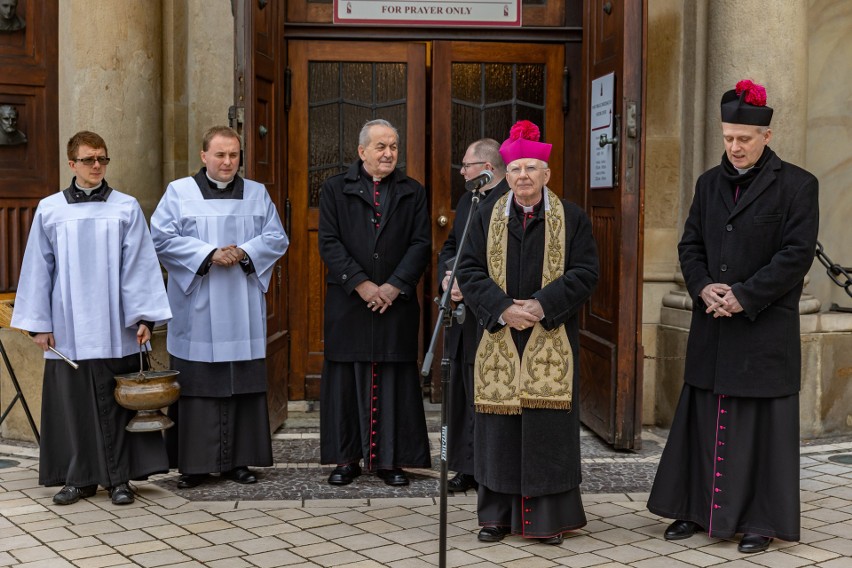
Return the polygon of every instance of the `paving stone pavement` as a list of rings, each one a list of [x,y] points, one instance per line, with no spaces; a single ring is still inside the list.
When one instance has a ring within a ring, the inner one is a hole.
[[[38,568],[130,566],[151,567],[209,567],[214,568],[323,566],[415,568],[438,565],[439,503],[437,458],[433,470],[413,470],[411,486],[391,489],[369,474],[346,487],[333,488],[324,482],[331,468],[318,465],[317,413],[294,413],[273,441],[276,466],[258,469],[260,483],[248,487],[218,478],[193,490],[177,490],[175,472],[135,484],[138,499],[130,506],[114,507],[103,489],[94,497],[63,508],[52,504],[51,497],[58,489],[38,486],[36,446],[0,440],[0,566]],[[511,536],[498,543],[477,542],[476,499],[474,492],[448,496],[447,566],[497,566],[533,568],[554,566],[616,568],[742,567],[796,568],[805,566],[852,568],[852,437],[802,441],[801,464],[802,539],[799,543],[774,542],[767,552],[751,555],[738,554],[735,541],[712,539],[703,534],[672,543],[661,538],[668,521],[646,511],[645,503],[667,432],[658,428],[643,429],[643,449],[636,452],[615,452],[593,434],[584,430],[582,440],[584,501],[589,525],[568,535],[561,546],[552,546]],[[433,449],[438,449],[437,412],[428,412]]]

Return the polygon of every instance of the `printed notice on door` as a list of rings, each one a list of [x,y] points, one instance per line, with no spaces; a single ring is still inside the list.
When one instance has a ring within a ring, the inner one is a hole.
[[[463,26],[467,27],[488,26],[521,26],[521,0],[418,0],[334,0],[334,24],[355,24],[359,25],[372,24],[410,26]]]
[[[613,165],[614,143],[607,143],[614,138],[614,73],[609,74],[593,80],[591,90],[590,124],[591,128],[590,153],[590,188],[608,188],[613,186]]]

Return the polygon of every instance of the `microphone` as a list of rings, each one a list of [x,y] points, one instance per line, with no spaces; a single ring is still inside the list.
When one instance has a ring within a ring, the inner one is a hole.
[[[469,191],[476,191],[480,189],[484,186],[491,182],[494,176],[493,172],[489,170],[483,170],[479,175],[474,178],[465,182],[465,189]]]

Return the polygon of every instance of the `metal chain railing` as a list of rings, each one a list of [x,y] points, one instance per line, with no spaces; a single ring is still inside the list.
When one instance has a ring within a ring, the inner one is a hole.
[[[852,267],[844,267],[832,261],[825,252],[823,246],[818,240],[815,255],[815,256],[826,269],[826,272],[834,283],[844,289],[847,294],[852,298],[852,276],[849,275],[852,271]],[[830,311],[852,312],[852,308],[843,308],[832,302]]]
[[[685,360],[685,356],[660,356],[648,355],[644,355],[644,359],[651,360]]]

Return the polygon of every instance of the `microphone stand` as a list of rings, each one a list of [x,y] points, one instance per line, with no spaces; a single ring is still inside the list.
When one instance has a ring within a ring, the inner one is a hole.
[[[446,568],[447,530],[447,487],[448,473],[447,450],[447,411],[450,401],[449,382],[450,368],[448,330],[453,324],[453,318],[460,326],[465,320],[465,307],[463,303],[459,303],[454,311],[450,308],[451,292],[456,275],[457,268],[462,257],[470,225],[482,196],[480,187],[474,188],[471,206],[461,238],[456,249],[456,259],[451,270],[449,285],[440,298],[434,299],[439,305],[438,317],[421,370],[421,375],[425,377],[429,375],[439,331],[444,327],[441,367],[442,400],[441,405],[441,448],[439,535],[439,568]]]

